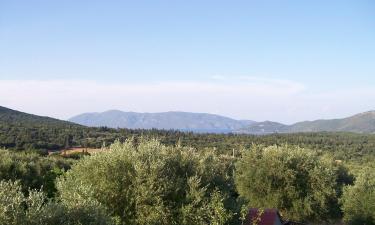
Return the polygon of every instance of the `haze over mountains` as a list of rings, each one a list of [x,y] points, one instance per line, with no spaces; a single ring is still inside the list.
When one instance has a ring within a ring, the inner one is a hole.
[[[137,129],[135,128],[149,129],[153,128],[160,129],[171,129],[187,131],[219,133],[227,133],[231,132],[235,133],[256,134],[285,133],[308,132],[318,132],[322,131],[333,132],[375,133],[375,111],[371,111],[354,115],[350,117],[339,119],[309,121],[299,122],[291,125],[287,125],[272,121],[256,122],[249,120],[237,120],[222,116],[213,114],[201,113],[177,112],[147,113],[125,112],[117,110],[112,110],[101,113],[85,113],[71,118],[69,121],[87,126],[105,126],[115,128],[124,128]]]
[[[67,121],[59,120],[52,118],[39,116],[21,112],[0,106],[0,124],[6,124],[14,126],[23,126],[27,125],[40,126],[52,125],[67,126],[79,126],[76,124],[95,127],[105,126],[114,128],[145,129],[149,129],[153,128],[160,129],[169,129],[185,131],[216,133],[227,133],[258,134],[285,133],[310,132],[322,132],[320,131],[332,132],[375,133],[375,110],[357,114],[353,116],[341,119],[320,120],[299,122],[291,125],[287,125],[271,121],[257,122],[249,120],[237,120],[226,117],[213,114],[201,113],[178,112],[148,113],[124,112],[116,110],[107,111],[102,113],[85,113],[74,117]]]
[[[105,126],[113,128],[148,129],[156,128],[157,129],[170,129],[187,131],[219,133],[229,133],[255,123],[254,121],[246,120],[237,120],[218,115],[205,113],[194,113],[173,111],[169,112],[153,113],[124,112],[117,110],[112,110],[100,113],[85,113],[71,118],[69,121],[87,126]]]

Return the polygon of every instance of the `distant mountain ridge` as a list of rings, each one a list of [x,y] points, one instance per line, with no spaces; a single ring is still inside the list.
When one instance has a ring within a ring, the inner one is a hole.
[[[265,134],[280,133],[317,132],[325,131],[331,132],[375,133],[375,111],[369,111],[341,119],[331,119],[299,122],[291,125],[287,125],[272,121],[256,122],[249,120],[237,120],[218,115],[205,113],[174,112],[152,113],[123,112],[118,110],[112,110],[101,113],[85,113],[72,118],[68,121],[60,120],[49,117],[39,116],[26,113],[0,106],[0,125],[5,125],[11,127],[58,127],[63,129],[68,128],[79,127],[82,125],[96,127],[105,126],[115,128],[125,128],[134,129],[138,128],[145,129],[149,129],[154,128],[159,129],[189,131],[211,133],[228,133],[251,134],[261,135]]]
[[[286,131],[287,125],[281,123],[270,121],[265,121],[263,122],[257,122],[250,125],[234,131],[234,133],[256,134],[264,134],[281,133],[285,133]]]
[[[312,132],[343,132],[366,133],[375,133],[375,111],[367,111],[369,112],[360,113],[353,116],[348,117],[341,119],[333,119],[323,120],[307,121],[299,122],[291,125],[287,125],[269,121],[254,123],[248,126],[243,128],[236,131],[238,133],[259,134],[282,133]]]
[[[218,115],[205,113],[195,113],[175,111],[155,113],[147,113],[125,112],[117,110],[112,110],[100,113],[84,113],[71,118],[69,121],[83,125],[96,127],[101,126],[105,126],[113,128],[146,129],[150,129],[154,128],[159,129],[172,129],[176,130],[200,132],[219,133],[228,133],[254,123],[254,121],[246,120],[237,120]]]
[[[272,121],[256,122],[249,120],[237,120],[215,114],[182,112],[175,111],[156,113],[147,113],[125,112],[117,110],[111,110],[101,113],[86,113],[73,117],[69,121],[83,125],[96,127],[101,126],[105,126],[114,128],[145,129],[149,129],[153,128],[160,129],[170,129],[188,131],[214,133],[235,133],[263,135],[261,134],[284,133],[313,132],[344,132],[367,133],[375,133],[375,110],[357,114],[353,116],[341,119],[331,119],[299,122],[291,125],[287,125]]]

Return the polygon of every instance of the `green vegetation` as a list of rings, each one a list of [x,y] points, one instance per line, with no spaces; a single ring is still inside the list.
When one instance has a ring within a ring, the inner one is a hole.
[[[232,216],[236,199],[232,199],[234,191],[230,174],[232,171],[230,158],[216,156],[213,151],[197,151],[189,148],[164,146],[155,141],[141,141],[136,147],[131,140],[122,144],[117,142],[111,146],[110,150],[81,160],[57,182],[59,193],[64,202],[73,203],[93,199],[106,207],[111,215],[123,224],[225,224]]]
[[[251,207],[269,207],[278,208],[286,218],[317,224],[331,223],[342,220],[351,225],[375,225],[375,163],[375,135],[366,135],[347,133],[314,133],[276,134],[261,136],[229,134],[202,134],[157,130],[138,130],[99,128],[89,128],[62,121],[25,114],[16,111],[0,113],[0,146],[4,148],[0,150],[0,224],[66,224],[70,225],[103,224],[135,224],[186,224],[238,225],[242,223],[244,209]],[[104,145],[108,147],[98,153],[77,153],[65,156],[58,153],[47,155],[46,150],[61,150],[72,146],[91,147],[97,148]]]
[[[112,219],[108,217],[103,207],[101,207],[98,203],[89,200],[80,202],[76,204],[68,204],[62,201],[53,201],[47,198],[45,194],[37,190],[31,190],[27,196],[21,191],[21,186],[18,182],[4,181],[0,181],[0,224],[5,225],[77,225],[81,224],[90,225],[105,225],[114,224]]]
[[[344,162],[336,161],[328,154],[292,145],[269,146],[255,145],[231,155],[218,152],[211,148],[202,148],[198,149],[180,146],[164,145],[157,141],[140,138],[134,138],[123,143],[115,142],[107,150],[75,159],[67,158],[57,155],[43,155],[31,152],[22,152],[2,150],[0,197],[4,199],[0,204],[0,220],[7,224],[24,224],[19,221],[31,221],[26,224],[190,224],[241,225],[242,209],[252,207],[270,207],[277,208],[288,218],[300,221],[316,222],[320,224],[344,218],[349,224],[373,224],[374,180],[372,171],[361,172],[354,185]]]
[[[356,225],[360,225],[364,224],[369,225],[375,225],[375,169],[370,167],[365,167],[360,172],[353,186],[348,186],[344,188],[344,193],[342,199],[342,209],[344,213],[344,218],[349,224]]]
[[[319,157],[314,151],[292,146],[284,145],[282,146],[272,146],[265,148],[260,148],[256,145],[250,150],[243,153],[242,158],[236,163],[236,181],[238,192],[246,201],[251,207],[264,208],[277,208],[285,216],[296,221],[321,221],[338,218],[336,210],[339,206],[338,201],[339,196],[343,183],[339,182],[339,168],[330,157]]]
[[[63,171],[68,170],[73,162],[72,160],[61,158],[63,157],[45,157],[33,152],[17,152],[4,150],[0,150],[0,180],[10,180],[14,181],[19,180],[19,185],[21,185],[23,192],[27,193],[29,189],[42,189],[46,193],[48,197],[53,197],[56,190],[54,182],[57,176],[61,175]]]

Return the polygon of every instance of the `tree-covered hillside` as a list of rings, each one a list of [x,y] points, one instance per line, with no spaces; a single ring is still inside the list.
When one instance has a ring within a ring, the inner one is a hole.
[[[61,128],[64,127],[80,127],[80,125],[65,121],[52,118],[48,117],[44,117],[26,113],[14,110],[4,107],[0,106],[0,124],[3,125],[25,126],[31,126],[35,127],[40,126],[40,127],[47,126],[53,126]]]
[[[315,133],[277,134],[264,135],[226,134],[202,134],[169,130],[121,129],[117,129],[102,127],[95,128],[87,127],[68,122],[45,117],[41,117],[20,112],[4,108],[1,108],[0,117],[0,147],[18,150],[32,149],[47,150],[59,150],[73,146],[100,148],[103,144],[108,145],[117,140],[123,141],[132,137],[144,137],[155,138],[167,145],[174,145],[179,144],[196,148],[215,148],[218,152],[231,154],[233,149],[238,150],[244,147],[249,148],[253,144],[260,144],[265,146],[276,145],[280,145],[286,143],[323,151],[334,155],[339,159],[362,158],[362,156],[375,155],[375,135],[370,134],[338,133],[321,132]]]

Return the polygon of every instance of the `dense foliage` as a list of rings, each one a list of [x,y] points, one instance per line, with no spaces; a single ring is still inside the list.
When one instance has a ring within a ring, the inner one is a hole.
[[[5,225],[77,225],[81,224],[88,225],[107,225],[114,224],[114,221],[109,217],[107,215],[103,207],[95,201],[82,201],[77,204],[71,204],[64,202],[56,202],[49,200],[43,192],[36,190],[30,190],[27,196],[21,191],[21,186],[18,182],[4,181],[0,181],[0,224]]]
[[[342,209],[345,215],[344,219],[350,224],[355,225],[375,225],[375,168],[365,167],[359,173],[356,180],[354,185],[345,187],[342,199]]]
[[[314,151],[292,146],[282,145],[284,146],[272,146],[265,148],[260,148],[256,145],[249,151],[244,151],[242,158],[236,163],[236,182],[238,191],[241,197],[245,199],[250,207],[263,208],[278,208],[282,214],[288,218],[299,221],[320,221],[330,219],[335,216],[334,209],[338,208],[338,192],[341,188],[342,184],[338,182],[339,170],[332,159],[325,157],[319,157]]]
[[[73,161],[59,157],[45,157],[33,152],[16,152],[4,150],[0,150],[0,180],[12,180],[14,181],[19,180],[23,191],[25,193],[30,189],[41,189],[50,197],[52,197],[56,191],[55,184],[55,179],[66,170],[69,169]]]
[[[104,205],[109,211],[111,215],[123,224],[203,224],[226,224],[232,218],[235,208],[234,187],[231,178],[232,159],[227,157],[219,157],[212,151],[198,151],[189,148],[164,146],[155,141],[142,141],[136,147],[131,140],[124,143],[117,142],[111,146],[108,151],[82,159],[57,182],[58,189],[64,202],[73,203],[93,199]]]
[[[212,148],[194,148],[177,145],[164,145],[155,140],[147,141],[143,138],[134,138],[125,142],[116,142],[108,149],[76,160],[64,158],[58,155],[43,155],[28,151],[24,152],[1,150],[0,169],[1,173],[0,198],[0,224],[24,224],[20,220],[26,221],[27,224],[177,224],[225,224],[232,225],[241,224],[242,210],[251,207],[270,207],[277,208],[288,218],[303,221],[316,221],[320,224],[342,217],[350,224],[374,224],[374,185],[373,170],[361,170],[358,162],[352,160],[349,164],[335,159],[330,154],[286,144],[270,146],[254,145],[247,149],[229,154],[223,154]],[[353,187],[345,165],[349,165],[358,176]],[[341,187],[347,185],[343,192]]]

